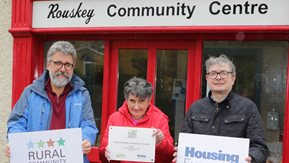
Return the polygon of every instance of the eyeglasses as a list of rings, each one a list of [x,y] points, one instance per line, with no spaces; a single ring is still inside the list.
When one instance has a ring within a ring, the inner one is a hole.
[[[224,79],[228,77],[230,73],[231,74],[233,72],[223,71],[219,72],[213,71],[212,72],[208,72],[207,75],[210,77],[208,78],[215,79],[216,79],[219,74],[221,78]]]
[[[74,65],[70,63],[63,63],[60,61],[51,61],[49,62],[53,62],[54,65],[56,69],[61,69],[64,65],[65,70],[69,71],[73,69]]]
[[[134,81],[131,81],[129,82],[125,85],[132,87],[141,86],[142,87],[146,87],[147,83],[143,81],[138,82]]]

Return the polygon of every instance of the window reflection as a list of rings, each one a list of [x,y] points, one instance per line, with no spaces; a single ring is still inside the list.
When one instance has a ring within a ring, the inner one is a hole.
[[[187,59],[188,50],[157,50],[157,66],[156,97],[156,101],[155,99],[156,106],[160,108],[169,118],[169,124],[171,134],[177,142],[178,139],[178,134],[181,128],[185,112],[186,87]]]
[[[233,89],[239,94],[247,97],[253,100],[258,107],[264,123],[266,139],[271,154],[268,159],[274,162],[280,162],[282,155],[282,147],[284,128],[285,89],[286,82],[288,43],[284,41],[255,41],[249,42],[227,41],[206,41],[204,44],[203,58],[204,62],[210,55],[216,55],[225,54],[232,59],[236,66],[237,70],[237,78]],[[203,80],[202,97],[206,96],[208,91],[206,85],[206,81],[204,77]],[[203,72],[205,72],[204,68]]]
[[[123,92],[124,88],[124,83],[131,78],[135,76],[141,78],[146,79],[147,71],[147,56],[148,54],[147,49],[120,49],[119,52],[119,72],[118,91],[118,96],[117,101],[118,99],[118,104],[117,106],[118,108],[123,104],[124,98]]]

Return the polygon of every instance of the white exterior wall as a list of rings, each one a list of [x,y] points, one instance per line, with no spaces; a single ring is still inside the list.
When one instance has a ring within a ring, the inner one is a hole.
[[[3,151],[6,144],[6,130],[7,128],[6,123],[9,113],[11,109],[12,97],[12,62],[13,56],[12,52],[13,42],[12,36],[8,31],[11,25],[11,4],[12,6],[11,0],[0,0],[0,16],[1,14],[0,23],[0,148],[0,162],[3,163],[8,163],[8,160],[5,155]]]

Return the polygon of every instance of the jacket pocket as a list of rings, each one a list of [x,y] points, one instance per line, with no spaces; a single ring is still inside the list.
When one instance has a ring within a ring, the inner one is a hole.
[[[232,115],[227,117],[226,116],[223,120],[224,124],[224,127],[222,127],[222,132],[224,136],[245,137],[246,125],[246,120],[245,116],[241,115]]]
[[[210,117],[206,115],[200,115],[196,114],[191,116],[191,120],[193,129],[193,132],[199,134],[206,134],[210,133],[210,128],[211,130],[209,123],[210,121]]]
[[[233,115],[231,116],[229,116],[224,118],[224,122],[225,124],[236,123],[241,123],[245,121],[245,116]]]
[[[210,118],[209,116],[203,115],[192,115],[191,117],[192,121],[197,121],[205,123],[209,122]]]

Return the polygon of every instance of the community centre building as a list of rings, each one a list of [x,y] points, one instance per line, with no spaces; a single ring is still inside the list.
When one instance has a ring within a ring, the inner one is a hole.
[[[11,106],[15,104],[24,88],[42,73],[46,67],[46,51],[52,43],[59,40],[71,41],[77,50],[78,56],[75,69],[75,73],[85,81],[91,96],[95,118],[100,132],[96,146],[104,132],[109,115],[117,110],[123,101],[123,86],[125,81],[134,76],[142,77],[151,82],[155,90],[152,102],[168,115],[170,122],[170,130],[176,143],[185,113],[192,102],[207,95],[208,91],[205,76],[204,61],[210,56],[217,56],[224,54],[231,58],[237,67],[237,79],[233,89],[238,93],[251,99],[256,103],[264,123],[266,139],[271,154],[269,158],[274,162],[289,162],[289,80],[288,76],[289,34],[289,0],[262,1],[254,0],[249,1],[239,0],[232,1],[220,0],[141,0],[137,1],[131,0],[124,1],[116,0],[70,0],[54,1],[32,0],[12,0],[12,11],[10,32],[13,38],[12,89],[12,97]]]

